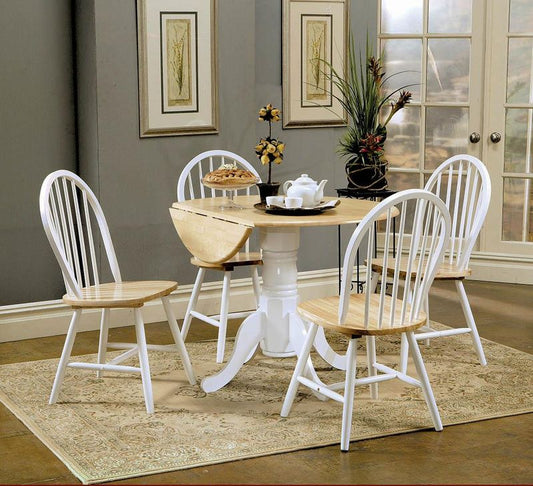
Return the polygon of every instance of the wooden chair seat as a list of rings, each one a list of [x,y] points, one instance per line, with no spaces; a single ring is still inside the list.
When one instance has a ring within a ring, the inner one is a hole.
[[[457,265],[446,262],[442,262],[438,267],[434,278],[440,280],[452,280],[463,279],[471,274],[471,268],[460,269]],[[372,259],[372,270],[377,273],[382,273],[383,267],[383,259]],[[387,264],[387,272],[388,276],[393,276],[396,262],[395,258],[389,258]],[[403,258],[399,270],[402,278],[406,278],[407,266],[405,261]],[[419,262],[416,260],[412,266],[413,270],[417,268]],[[425,268],[425,264],[421,267]],[[414,277],[415,273],[411,275]]]
[[[177,282],[171,281],[130,281],[128,282],[113,282],[90,286],[81,289],[82,298],[67,294],[63,295],[63,301],[74,308],[119,308],[140,307],[145,303],[154,299],[168,295],[177,288]]]
[[[417,319],[412,321],[406,321],[401,325],[396,324],[401,320],[402,301],[397,299],[394,316],[395,327],[391,327],[390,312],[392,304],[392,297],[384,296],[384,318],[380,328],[377,319],[380,303],[380,296],[376,294],[371,295],[368,310],[369,320],[367,329],[364,325],[365,306],[366,294],[350,294],[349,299],[349,309],[345,321],[342,325],[338,324],[339,303],[340,297],[336,296],[314,299],[304,302],[298,306],[298,311],[305,319],[325,328],[350,336],[364,336],[399,334],[417,329],[424,325],[426,318],[425,313],[420,312]],[[410,310],[410,306],[406,303],[406,315]]]
[[[261,252],[242,252],[235,255],[228,260],[220,263],[213,263],[205,262],[193,256],[190,261],[195,266],[209,269],[225,271],[232,271],[235,267],[255,265],[262,265]]]

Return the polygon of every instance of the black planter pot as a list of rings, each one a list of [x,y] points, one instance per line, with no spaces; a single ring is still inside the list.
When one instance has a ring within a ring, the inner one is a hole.
[[[353,159],[347,163],[345,168],[348,181],[348,188],[352,189],[371,190],[382,190],[388,188],[388,182],[386,178],[388,163],[384,162],[375,164],[364,165]]]
[[[256,184],[259,189],[260,198],[262,203],[266,203],[266,197],[271,196],[277,196],[281,183],[277,182],[272,183],[258,183]]]

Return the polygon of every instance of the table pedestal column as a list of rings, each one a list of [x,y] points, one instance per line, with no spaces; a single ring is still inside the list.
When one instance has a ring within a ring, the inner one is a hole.
[[[263,283],[258,312],[263,313],[264,325],[264,337],[260,345],[263,354],[273,357],[295,356],[295,352],[290,343],[289,328],[289,319],[291,314],[296,312],[298,301],[297,276],[297,257],[300,240],[300,231],[298,227],[281,227],[277,228],[260,228],[260,245],[262,249],[262,258],[264,263],[262,273]]]
[[[217,374],[203,378],[201,385],[203,390],[209,393],[219,389],[231,381],[259,344],[263,353],[270,357],[281,357],[294,356],[300,352],[307,332],[307,325],[298,314],[297,262],[300,234],[300,227],[265,227],[260,229],[260,239],[262,251],[263,267],[262,272],[263,282],[260,300],[258,309],[244,320],[237,333],[232,354],[227,363]],[[335,353],[329,346],[323,332],[318,334],[315,343],[316,350],[331,363],[340,367],[344,365],[343,358]],[[315,381],[319,381],[310,361],[305,370]]]

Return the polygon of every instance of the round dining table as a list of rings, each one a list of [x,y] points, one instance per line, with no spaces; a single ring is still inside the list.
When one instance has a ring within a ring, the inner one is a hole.
[[[232,354],[223,368],[215,374],[204,378],[200,385],[205,392],[213,392],[223,387],[232,380],[247,360],[251,358],[258,345],[264,355],[271,357],[284,357],[298,355],[303,344],[308,325],[296,311],[299,300],[297,280],[297,260],[300,243],[300,227],[333,226],[359,223],[370,210],[379,203],[373,201],[353,199],[341,199],[336,207],[319,212],[305,211],[282,211],[278,214],[268,212],[259,205],[259,196],[235,196],[234,201],[241,209],[226,209],[223,198],[194,199],[173,204],[169,212],[184,211],[233,224],[244,225],[258,230],[263,263],[261,293],[257,310],[244,319],[237,332]],[[314,345],[318,353],[335,368],[345,369],[345,358],[334,351],[329,345],[323,332],[318,335]],[[212,241],[215,246],[218,237],[213,233]],[[307,372],[316,375],[310,364]],[[210,224],[202,224],[204,234]],[[336,199],[325,197],[325,202]],[[212,227],[220,231],[219,224]],[[205,237],[211,238],[208,229]]]

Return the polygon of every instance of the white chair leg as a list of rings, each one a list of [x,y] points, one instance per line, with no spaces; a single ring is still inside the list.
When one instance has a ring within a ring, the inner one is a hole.
[[[171,332],[175,343],[182,360],[184,368],[190,384],[193,385],[197,382],[195,374],[191,364],[189,355],[186,349],[183,338],[179,330],[175,316],[168,298],[167,296],[161,298],[168,321]]]
[[[425,299],[424,303],[426,315],[426,328],[431,329],[430,321],[429,304],[429,291]],[[425,340],[425,345],[428,346],[430,345],[430,340],[429,338]]]
[[[470,332],[477,355],[481,365],[485,367],[487,363],[484,352],[476,325],[462,280],[456,280],[455,282],[457,291],[459,295],[461,304],[465,317],[467,324],[471,331]]]
[[[376,376],[378,371],[374,368],[374,364],[376,361],[376,353],[375,336],[366,336],[366,349],[367,355],[368,375],[371,376]],[[370,383],[370,394],[372,399],[378,399],[378,383]]]
[[[436,431],[441,431],[443,428],[440,416],[425,367],[416,339],[412,331],[405,333],[407,338],[417,373],[421,383],[423,392],[434,426]]]
[[[192,318],[191,311],[195,310],[197,303],[199,295],[203,282],[206,271],[207,270],[203,268],[199,268],[197,275],[189,301],[185,314],[181,332],[184,341],[186,339],[190,326]]]
[[[222,363],[224,359],[225,344],[226,340],[227,325],[229,302],[231,275],[231,271],[225,271],[224,274],[219,320],[219,327],[217,345],[216,363]]]
[[[345,385],[343,404],[342,422],[341,441],[341,451],[347,452],[349,450],[350,438],[352,422],[353,406],[355,390],[356,362],[357,338],[351,338],[348,345],[347,356],[347,363]]]
[[[109,323],[110,309],[104,308],[102,310],[100,328],[99,342],[97,362],[101,364],[105,363],[107,350],[108,339]],[[103,375],[103,371],[97,370],[96,374],[97,378],[101,378]]]
[[[145,402],[147,413],[154,413],[154,408],[152,390],[150,371],[145,334],[144,324],[140,308],[135,308],[134,311],[135,323],[138,351],[141,373]]]
[[[407,371],[408,360],[409,348],[409,344],[405,334],[402,333],[401,338],[400,361],[400,365],[399,367],[401,372],[405,374]]]
[[[65,372],[71,353],[77,331],[76,329],[82,310],[80,309],[75,309],[69,327],[56,373],[49,400],[49,404],[53,404],[56,403],[58,394],[63,381]]]
[[[257,266],[253,266],[251,271],[252,275],[252,282],[255,300],[256,302],[256,308],[260,307],[259,306],[260,295],[261,291],[258,272]]]
[[[303,375],[318,328],[317,324],[311,323],[295,368],[282,406],[281,416],[286,418],[289,414],[295,397],[299,386],[298,377]]]

